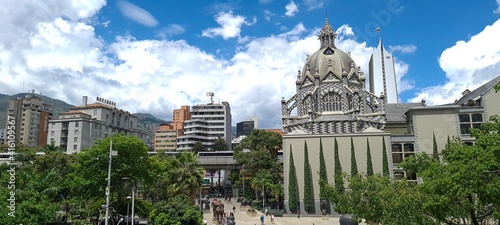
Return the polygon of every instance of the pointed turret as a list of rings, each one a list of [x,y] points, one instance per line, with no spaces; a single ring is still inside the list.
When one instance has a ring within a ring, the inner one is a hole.
[[[328,18],[325,18],[325,22],[322,29],[321,28],[320,34],[318,37],[321,43],[321,49],[328,47],[335,48],[335,39],[337,36],[333,30],[332,26],[328,23]]]

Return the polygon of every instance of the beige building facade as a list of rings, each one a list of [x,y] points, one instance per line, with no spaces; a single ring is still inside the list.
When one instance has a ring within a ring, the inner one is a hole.
[[[105,138],[114,133],[123,133],[126,135],[133,135],[147,143],[147,136],[146,132],[142,131],[137,128],[137,117],[126,111],[116,108],[116,103],[97,97],[96,103],[87,104],[87,96],[83,96],[81,106],[71,108],[68,112],[61,113],[57,119],[53,119],[49,121],[49,133],[47,137],[47,143],[54,142],[56,146],[60,146],[67,153],[78,153],[83,149],[91,147],[97,140]]]
[[[154,151],[160,152],[171,151],[176,151],[177,147],[177,134],[178,130],[174,128],[174,126],[166,124],[162,124],[155,130],[154,145]]]

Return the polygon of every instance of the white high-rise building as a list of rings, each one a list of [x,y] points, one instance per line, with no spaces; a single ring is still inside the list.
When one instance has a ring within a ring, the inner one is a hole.
[[[385,49],[382,43],[381,38],[375,51],[371,56],[369,63],[369,74],[370,92],[378,95],[382,94],[386,96],[385,99],[386,103],[399,103],[399,100],[397,88],[397,83],[393,56],[388,52]]]
[[[214,140],[220,137],[224,139],[229,149],[231,149],[231,141],[232,137],[231,132],[231,112],[229,102],[216,103],[212,103],[195,105],[191,109],[191,119],[184,122],[184,135],[177,138],[177,150],[181,151],[184,150],[190,150],[198,142],[200,142],[210,151]]]

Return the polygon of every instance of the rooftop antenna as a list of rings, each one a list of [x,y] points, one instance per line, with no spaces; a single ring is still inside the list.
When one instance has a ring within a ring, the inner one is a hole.
[[[210,97],[211,103],[212,105],[214,102],[214,92],[207,92],[206,95],[208,97]]]

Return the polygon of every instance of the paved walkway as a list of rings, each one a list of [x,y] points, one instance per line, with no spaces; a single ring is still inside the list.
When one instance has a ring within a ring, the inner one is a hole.
[[[275,217],[274,225],[279,225],[340,225],[338,216],[331,216],[325,220],[320,216],[302,216],[300,219],[295,216],[286,216],[284,217]],[[223,201],[225,206],[225,212],[232,212],[233,205],[236,206],[235,219],[236,225],[260,225],[260,217],[262,214],[262,212],[258,211],[256,216],[252,217],[247,215],[246,211],[240,211],[240,203],[236,202],[232,203],[227,203],[227,201]],[[211,211],[204,211],[204,218],[208,221],[210,225],[216,225],[212,221],[213,216]],[[270,220],[270,216],[265,216],[265,225],[272,225]],[[365,223],[361,223],[361,225]]]

